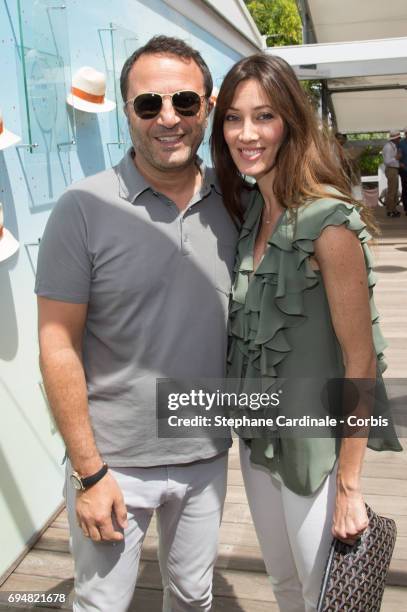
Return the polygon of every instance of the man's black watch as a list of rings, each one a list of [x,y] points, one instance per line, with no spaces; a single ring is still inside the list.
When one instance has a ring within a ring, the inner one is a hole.
[[[104,462],[102,467],[99,471],[92,475],[87,477],[82,477],[75,471],[72,472],[70,478],[72,486],[77,490],[80,491],[86,490],[98,482],[104,477],[108,470],[108,465]]]

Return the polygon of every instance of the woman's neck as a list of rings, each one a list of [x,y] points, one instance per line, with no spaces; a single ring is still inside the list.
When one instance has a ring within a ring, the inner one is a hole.
[[[259,178],[257,181],[258,186],[264,201],[264,213],[266,218],[272,221],[274,219],[279,216],[284,209],[284,207],[279,204],[273,190],[274,180],[274,170]]]

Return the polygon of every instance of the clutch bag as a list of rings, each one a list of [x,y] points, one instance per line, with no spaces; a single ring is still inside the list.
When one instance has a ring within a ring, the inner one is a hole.
[[[318,603],[317,612],[379,612],[381,605],[387,573],[393,552],[397,533],[395,521],[377,514],[366,504],[367,513],[369,520],[369,526],[354,545],[346,544],[335,538],[331,546],[323,579]]]

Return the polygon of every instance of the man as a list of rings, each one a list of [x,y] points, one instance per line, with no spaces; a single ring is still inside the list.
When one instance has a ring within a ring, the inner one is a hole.
[[[399,166],[399,172],[401,181],[402,191],[402,198],[403,208],[406,215],[407,215],[407,126],[404,130],[404,138],[400,140],[398,147],[400,155]]]
[[[204,168],[196,153],[203,137],[211,107],[212,78],[200,54],[180,40],[159,35],[129,57],[122,70],[121,89],[133,147],[117,166],[69,187],[54,208],[41,243],[36,290],[38,295],[41,366],[50,403],[66,445],[68,457],[66,493],[75,568],[75,611],[125,612],[133,596],[142,543],[154,510],[157,514],[160,565],[164,589],[164,611],[211,610],[211,587],[218,532],[225,495],[229,439],[161,439],[156,436],[155,387],[157,378],[223,377],[226,351],[226,316],[237,231],[225,209],[212,172]]]
[[[389,132],[389,139],[385,144],[382,150],[382,153],[385,166],[385,173],[387,180],[387,191],[385,201],[388,217],[400,217],[400,212],[396,209],[398,201],[399,159],[398,145],[400,141],[400,132],[394,130]]]
[[[335,138],[338,143],[341,147],[345,147],[347,143],[348,139],[346,134],[340,132],[336,132],[335,134]]]
[[[349,189],[356,200],[363,200],[363,195],[359,165],[360,151],[354,147],[349,145],[348,139],[346,134],[338,132],[335,133],[336,150],[336,154],[344,175],[348,182]]]

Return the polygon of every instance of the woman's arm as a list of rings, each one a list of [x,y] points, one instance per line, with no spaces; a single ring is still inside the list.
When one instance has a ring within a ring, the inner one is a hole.
[[[356,235],[344,226],[327,226],[315,243],[315,259],[321,271],[328,299],[334,329],[342,350],[346,378],[371,380],[376,378],[376,356],[373,343],[367,275],[362,247]],[[353,542],[368,525],[368,520],[361,492],[361,472],[367,441],[367,431],[364,437],[342,438],[338,464],[336,505],[332,529],[333,535],[344,541]],[[354,413],[366,416],[370,415],[369,406],[363,405],[363,393]]]

